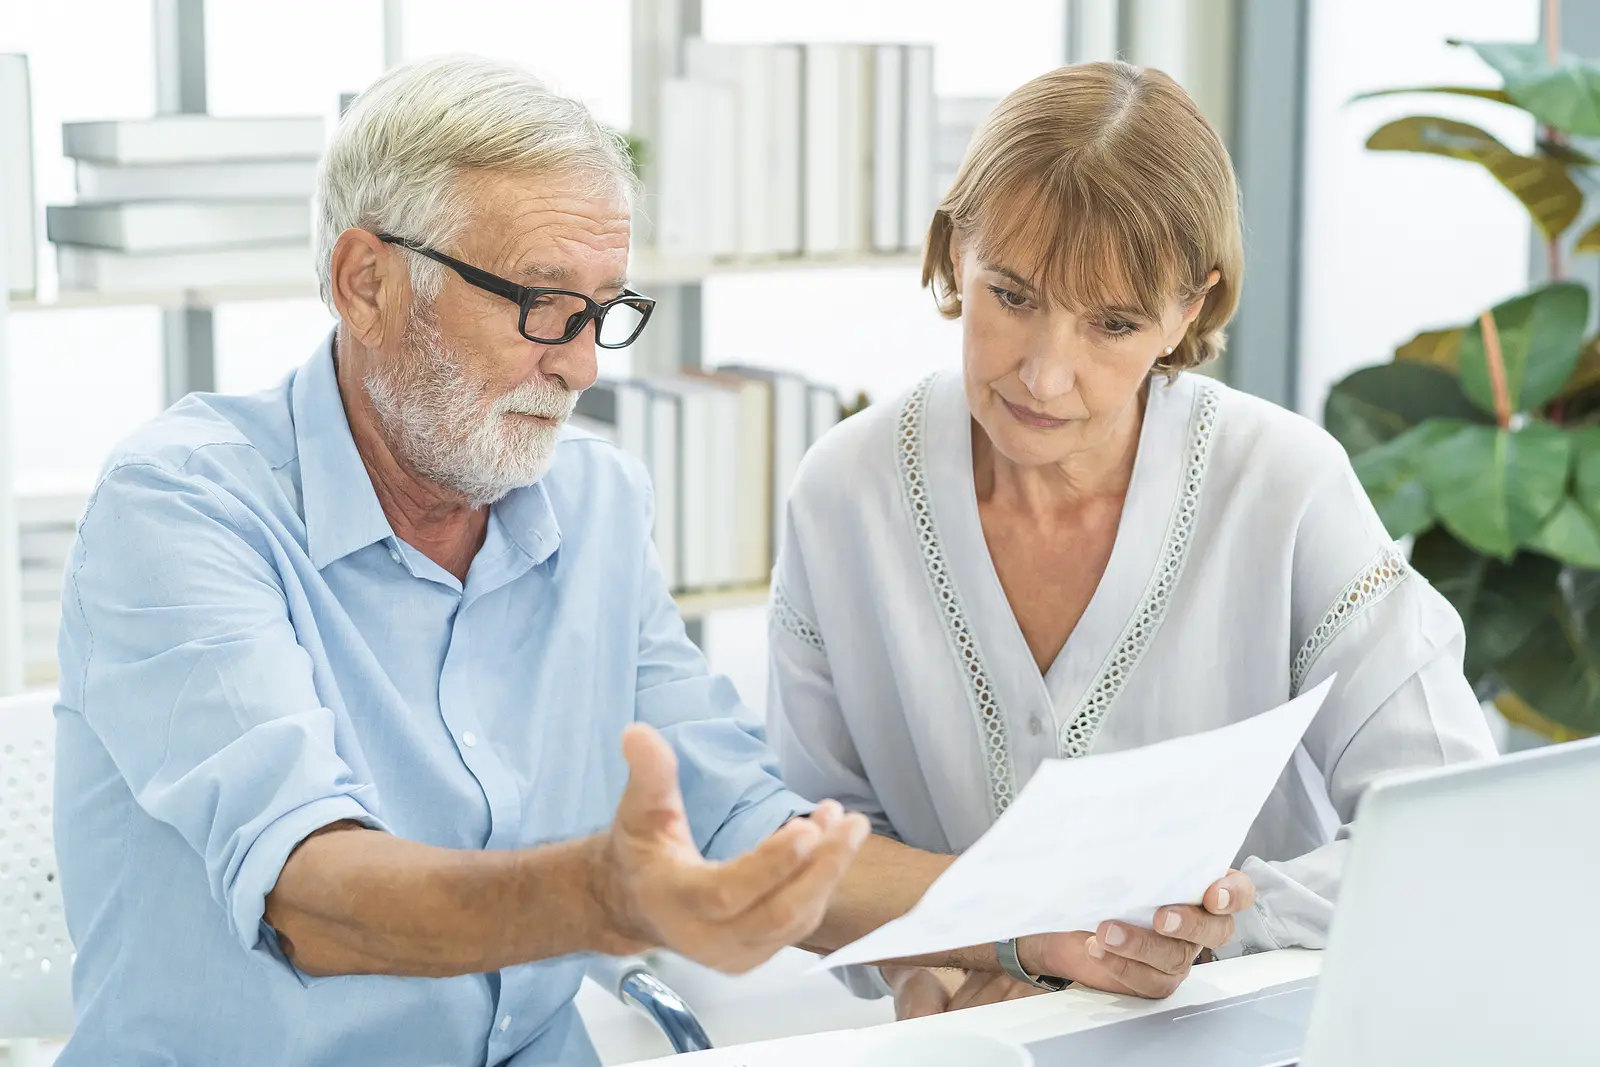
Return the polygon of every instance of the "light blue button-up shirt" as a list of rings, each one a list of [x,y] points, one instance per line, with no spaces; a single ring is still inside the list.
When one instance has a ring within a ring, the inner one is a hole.
[[[570,957],[458,978],[306,977],[286,962],[261,916],[287,854],[316,827],[352,819],[415,841],[458,849],[517,849],[591,833],[608,825],[627,777],[618,735],[633,720],[656,725],[676,749],[691,831],[707,856],[725,859],[748,849],[807,804],[781,788],[764,741],[726,679],[710,675],[678,618],[650,543],[651,509],[646,474],[608,442],[568,432],[546,478],[497,502],[464,584],[393,534],[356,450],[340,400],[330,342],[280,387],[250,397],[190,396],[116,451],[89,503],[68,567],[60,648],[56,837],[68,922],[79,952],[72,980],[79,1025],[59,1065],[337,1065],[594,1064],[595,1054],[572,1004],[585,961]]]

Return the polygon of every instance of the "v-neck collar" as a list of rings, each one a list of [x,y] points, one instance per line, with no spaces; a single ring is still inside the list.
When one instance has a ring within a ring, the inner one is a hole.
[[[969,410],[959,374],[943,374],[930,382],[921,452],[929,504],[941,538],[949,548],[945,564],[958,593],[963,626],[982,649],[985,664],[1002,667],[986,680],[1001,708],[1036,714],[1056,724],[1062,755],[1082,755],[1125,677],[1152,634],[1150,611],[1153,596],[1161,600],[1176,575],[1162,572],[1173,564],[1172,540],[1187,533],[1174,528],[1194,476],[1193,452],[1202,397],[1211,398],[1210,386],[1187,374],[1170,383],[1157,379],[1151,383],[1134,466],[1113,550],[1088,606],[1048,670],[1041,675],[1001,584],[983,533],[974,480]],[[1093,723],[1077,721],[1092,714]]]

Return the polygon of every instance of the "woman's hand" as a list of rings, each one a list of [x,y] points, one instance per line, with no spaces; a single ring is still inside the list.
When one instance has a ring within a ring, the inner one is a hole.
[[[1156,913],[1154,930],[1117,922],[1103,922],[1097,931],[1047,935],[1019,939],[1018,947],[1029,973],[1058,975],[1085,985],[1115,993],[1158,999],[1171,995],[1186,978],[1197,956],[1207,949],[1217,949],[1232,938],[1235,924],[1232,916],[1253,906],[1256,889],[1248,877],[1235,870],[1207,889],[1202,906],[1176,905],[1163,908]]]

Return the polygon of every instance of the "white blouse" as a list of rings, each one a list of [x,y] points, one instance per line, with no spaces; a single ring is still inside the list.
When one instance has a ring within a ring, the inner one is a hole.
[[[813,800],[830,796],[871,816],[877,830],[921,849],[959,853],[983,834],[1044,760],[1127,749],[1220,726],[1268,710],[1337,671],[1336,685],[1252,828],[1235,864],[1258,885],[1258,901],[1223,954],[1325,944],[1356,804],[1369,783],[1390,772],[1491,756],[1495,751],[1479,704],[1462,673],[1463,628],[1451,605],[1409,566],[1373,511],[1340,445],[1309,420],[1195,374],[1153,380],[1117,539],[1106,570],[1083,616],[1047,673],[1040,674],[995,573],[981,527],[974,486],[970,418],[959,373],[928,378],[899,402],[874,406],[832,430],[807,456],[792,493],[772,595],[769,729],[788,785]]]

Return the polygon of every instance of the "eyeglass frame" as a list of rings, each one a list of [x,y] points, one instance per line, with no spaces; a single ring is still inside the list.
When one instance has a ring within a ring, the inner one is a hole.
[[[656,305],[655,300],[625,288],[619,296],[603,304],[580,292],[556,288],[524,286],[413,241],[388,233],[377,233],[379,240],[417,253],[449,267],[470,285],[513,302],[521,308],[517,332],[524,338],[538,344],[553,345],[565,344],[577,338],[592,321],[595,326],[596,347],[612,350],[626,348],[637,340],[648,323]],[[551,295],[575,297],[584,301],[585,310],[571,316],[566,334],[560,340],[535,337],[527,331],[526,320],[537,299]],[[626,304],[642,314],[641,321],[629,338],[620,344],[606,344],[601,339],[601,321],[610,309],[618,304]],[[578,319],[576,326],[569,324]]]

